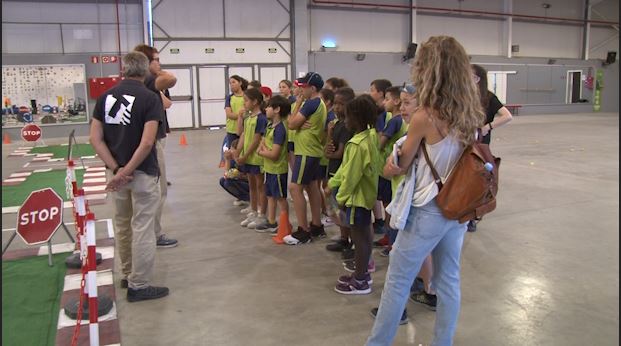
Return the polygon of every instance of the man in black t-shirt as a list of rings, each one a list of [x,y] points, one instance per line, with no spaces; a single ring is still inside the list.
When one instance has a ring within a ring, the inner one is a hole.
[[[154,215],[160,199],[159,172],[155,147],[157,129],[160,122],[163,107],[161,100],[144,86],[143,81],[148,72],[148,60],[144,54],[137,52],[132,52],[123,57],[125,79],[98,98],[93,114],[90,132],[90,140],[96,152],[106,165],[112,175],[106,189],[112,192],[115,205],[115,224],[117,232],[117,242],[123,276],[120,286],[128,288],[127,297],[129,302],[160,298],[168,295],[169,288],[150,286],[152,276],[156,249]]]
[[[149,70],[150,74],[146,77],[144,83],[148,89],[158,96],[164,106],[161,113],[162,121],[158,128],[157,137],[156,150],[160,171],[160,184],[161,198],[156,212],[155,221],[156,244],[158,248],[168,248],[178,246],[178,241],[174,239],[169,238],[162,232],[161,219],[163,208],[167,195],[167,180],[164,153],[165,140],[170,130],[165,109],[170,107],[172,103],[169,98],[168,89],[173,87],[176,83],[176,77],[170,73],[161,69],[159,58],[159,54],[156,48],[142,44],[135,47],[133,51],[138,51],[144,53],[149,60]]]

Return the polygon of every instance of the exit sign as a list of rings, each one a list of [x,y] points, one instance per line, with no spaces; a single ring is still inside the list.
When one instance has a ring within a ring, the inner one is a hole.
[[[236,48],[236,53],[245,53],[245,48]]]
[[[205,53],[209,54],[214,53],[215,53],[215,49],[213,48],[205,48]]]
[[[277,48],[268,48],[268,52],[271,53],[277,53]]]
[[[170,51],[171,54],[179,54],[180,52],[181,51],[177,48],[171,48]]]

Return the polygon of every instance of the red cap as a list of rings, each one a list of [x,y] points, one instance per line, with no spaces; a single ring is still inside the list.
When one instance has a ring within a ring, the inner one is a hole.
[[[265,86],[261,86],[260,89],[261,93],[268,96],[268,98],[271,98],[272,96],[272,92],[271,88]]]

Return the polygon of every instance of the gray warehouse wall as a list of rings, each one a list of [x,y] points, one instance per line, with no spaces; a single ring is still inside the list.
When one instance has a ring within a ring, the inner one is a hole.
[[[2,66],[11,65],[61,64],[84,64],[86,73],[87,93],[88,93],[87,104],[89,119],[92,113],[96,100],[91,99],[88,89],[88,79],[93,78],[105,77],[119,74],[119,63],[97,64],[93,64],[90,59],[94,55],[115,55],[115,53],[86,53],[82,54],[2,54]],[[86,136],[90,132],[88,123],[70,124],[45,124],[41,125],[44,138],[67,137],[71,131],[75,129],[76,136]],[[2,133],[8,133],[13,140],[21,140],[20,133],[21,128],[3,127]]]
[[[568,70],[582,70],[585,77],[590,69],[593,77],[599,68],[604,72],[601,112],[618,112],[619,71],[617,62],[603,68],[601,60],[556,59],[551,65],[546,58],[509,58],[490,56],[472,56],[471,61],[480,64],[489,70],[502,71],[517,71],[507,79],[507,103],[523,105],[518,114],[575,113],[592,111],[593,91],[582,87],[582,98],[588,100],[588,103],[572,104],[565,104],[566,74]],[[318,72],[325,78],[336,76],[345,78],[358,93],[368,90],[370,81],[379,78],[386,78],[398,85],[410,79],[410,65],[401,62],[402,53],[366,53],[365,60],[356,61],[357,52],[309,52],[309,70]]]

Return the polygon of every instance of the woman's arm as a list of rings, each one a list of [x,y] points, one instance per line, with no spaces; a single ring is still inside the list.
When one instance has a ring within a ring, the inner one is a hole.
[[[513,117],[511,113],[507,108],[503,106],[498,111],[495,116],[493,121],[485,125],[482,129],[482,135],[485,136],[493,129],[500,127],[506,124],[511,121]]]

